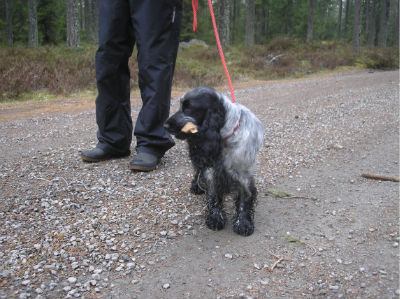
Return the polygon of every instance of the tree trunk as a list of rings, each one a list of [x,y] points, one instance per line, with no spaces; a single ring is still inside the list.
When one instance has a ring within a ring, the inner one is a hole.
[[[218,31],[222,47],[227,47],[230,43],[229,35],[230,13],[230,1],[228,0],[219,0],[218,3],[218,25],[217,23]]]
[[[345,20],[343,36],[344,41],[348,42],[347,41],[347,37],[348,25],[349,17],[350,1],[352,0],[346,0],[345,15]]]
[[[293,0],[287,0],[286,3],[285,7],[284,22],[284,32],[286,35],[290,35],[289,28],[292,28],[292,24],[293,10],[292,5],[293,7]]]
[[[357,52],[357,54],[360,50],[360,45],[361,25],[361,0],[355,0],[354,17],[353,30],[352,45],[353,51]]]
[[[37,0],[29,0],[29,31],[28,46],[32,48],[34,48],[38,47],[38,36],[37,15]]]
[[[367,45],[369,46],[373,46],[375,45],[376,31],[376,0],[372,0],[372,6],[370,9],[370,13],[368,29],[367,36]]]
[[[313,38],[313,32],[314,14],[314,2],[313,0],[309,0],[308,14],[308,18],[307,35],[307,41],[311,41]]]
[[[246,45],[254,45],[255,27],[255,0],[247,0],[248,5],[246,21],[246,32],[245,41]]]
[[[84,31],[86,30],[85,17],[85,13],[84,9],[85,5],[84,4],[84,0],[79,0],[78,3],[79,19],[80,27],[80,31]]]
[[[232,44],[236,43],[238,34],[237,33],[238,30],[237,29],[238,25],[237,24],[240,14],[238,7],[238,0],[233,0],[232,3],[232,11],[231,34],[231,40]]]
[[[389,12],[390,0],[383,0],[381,12],[380,17],[380,21],[378,39],[378,47],[386,47],[387,38],[388,26],[387,22],[388,20]]]
[[[366,0],[366,7],[365,24],[365,28],[364,32],[365,38],[365,45],[367,42],[367,38],[369,31],[369,27],[370,21],[369,21],[371,17],[370,12],[371,9],[370,4],[370,0]]]
[[[92,19],[91,21],[92,27],[91,31],[92,41],[95,44],[99,43],[98,42],[98,0],[90,0],[91,4],[91,17]]]
[[[70,47],[78,47],[80,43],[79,31],[78,6],[78,1],[80,0],[68,0],[66,1],[67,7],[67,46]]]
[[[92,31],[91,33],[92,27],[92,20],[91,1],[89,0],[84,0],[84,10],[85,22],[84,20],[85,28],[85,32],[86,42],[90,43],[92,40]]]
[[[342,0],[338,0],[338,5],[339,9],[338,14],[338,24],[337,39],[340,40],[341,36],[341,31],[342,15]]]
[[[399,47],[399,2],[398,0],[396,1],[395,2],[396,11],[394,15],[395,15],[394,22],[395,22],[394,27],[394,31],[393,29],[394,34],[393,39],[393,44],[395,47]]]
[[[6,13],[6,26],[7,26],[6,30],[7,44],[10,46],[14,45],[13,44],[13,34],[12,17],[12,13],[11,0],[7,0],[5,1]]]

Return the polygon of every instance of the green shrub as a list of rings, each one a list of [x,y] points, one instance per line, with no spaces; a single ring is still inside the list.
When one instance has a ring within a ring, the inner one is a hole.
[[[381,49],[373,48],[369,48],[365,50],[359,60],[361,64],[362,62],[367,68],[376,69],[388,70],[395,69],[399,69],[399,52],[398,48],[393,47],[391,48],[385,48]]]

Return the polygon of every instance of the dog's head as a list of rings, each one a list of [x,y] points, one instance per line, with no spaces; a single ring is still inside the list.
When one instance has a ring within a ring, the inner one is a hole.
[[[213,135],[218,134],[224,124],[225,118],[225,110],[221,102],[220,95],[213,88],[207,87],[198,87],[186,93],[180,100],[180,109],[168,119],[164,125],[165,129],[179,139],[186,139],[194,135],[201,136],[208,132],[208,136],[214,132]]]

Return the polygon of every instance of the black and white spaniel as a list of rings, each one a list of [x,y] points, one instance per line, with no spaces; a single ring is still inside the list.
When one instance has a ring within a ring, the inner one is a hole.
[[[223,196],[231,192],[235,192],[236,215],[234,219],[233,228],[236,233],[245,236],[251,235],[254,230],[254,207],[257,195],[253,174],[257,153],[263,142],[263,126],[257,117],[247,108],[237,103],[233,103],[224,95],[209,87],[198,87],[186,93],[180,100],[180,109],[165,122],[165,129],[179,139],[184,139],[188,142],[190,158],[195,171],[194,178],[191,185],[191,192],[195,194],[206,193],[207,203],[207,212],[206,225],[213,230],[222,230],[225,224],[225,215],[223,211]]]

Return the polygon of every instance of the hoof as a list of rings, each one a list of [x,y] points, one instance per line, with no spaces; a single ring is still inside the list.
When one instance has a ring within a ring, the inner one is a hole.
[[[206,219],[206,223],[207,227],[214,231],[221,230],[224,228],[225,224],[225,219],[222,213],[219,209],[214,209],[210,211]]]

